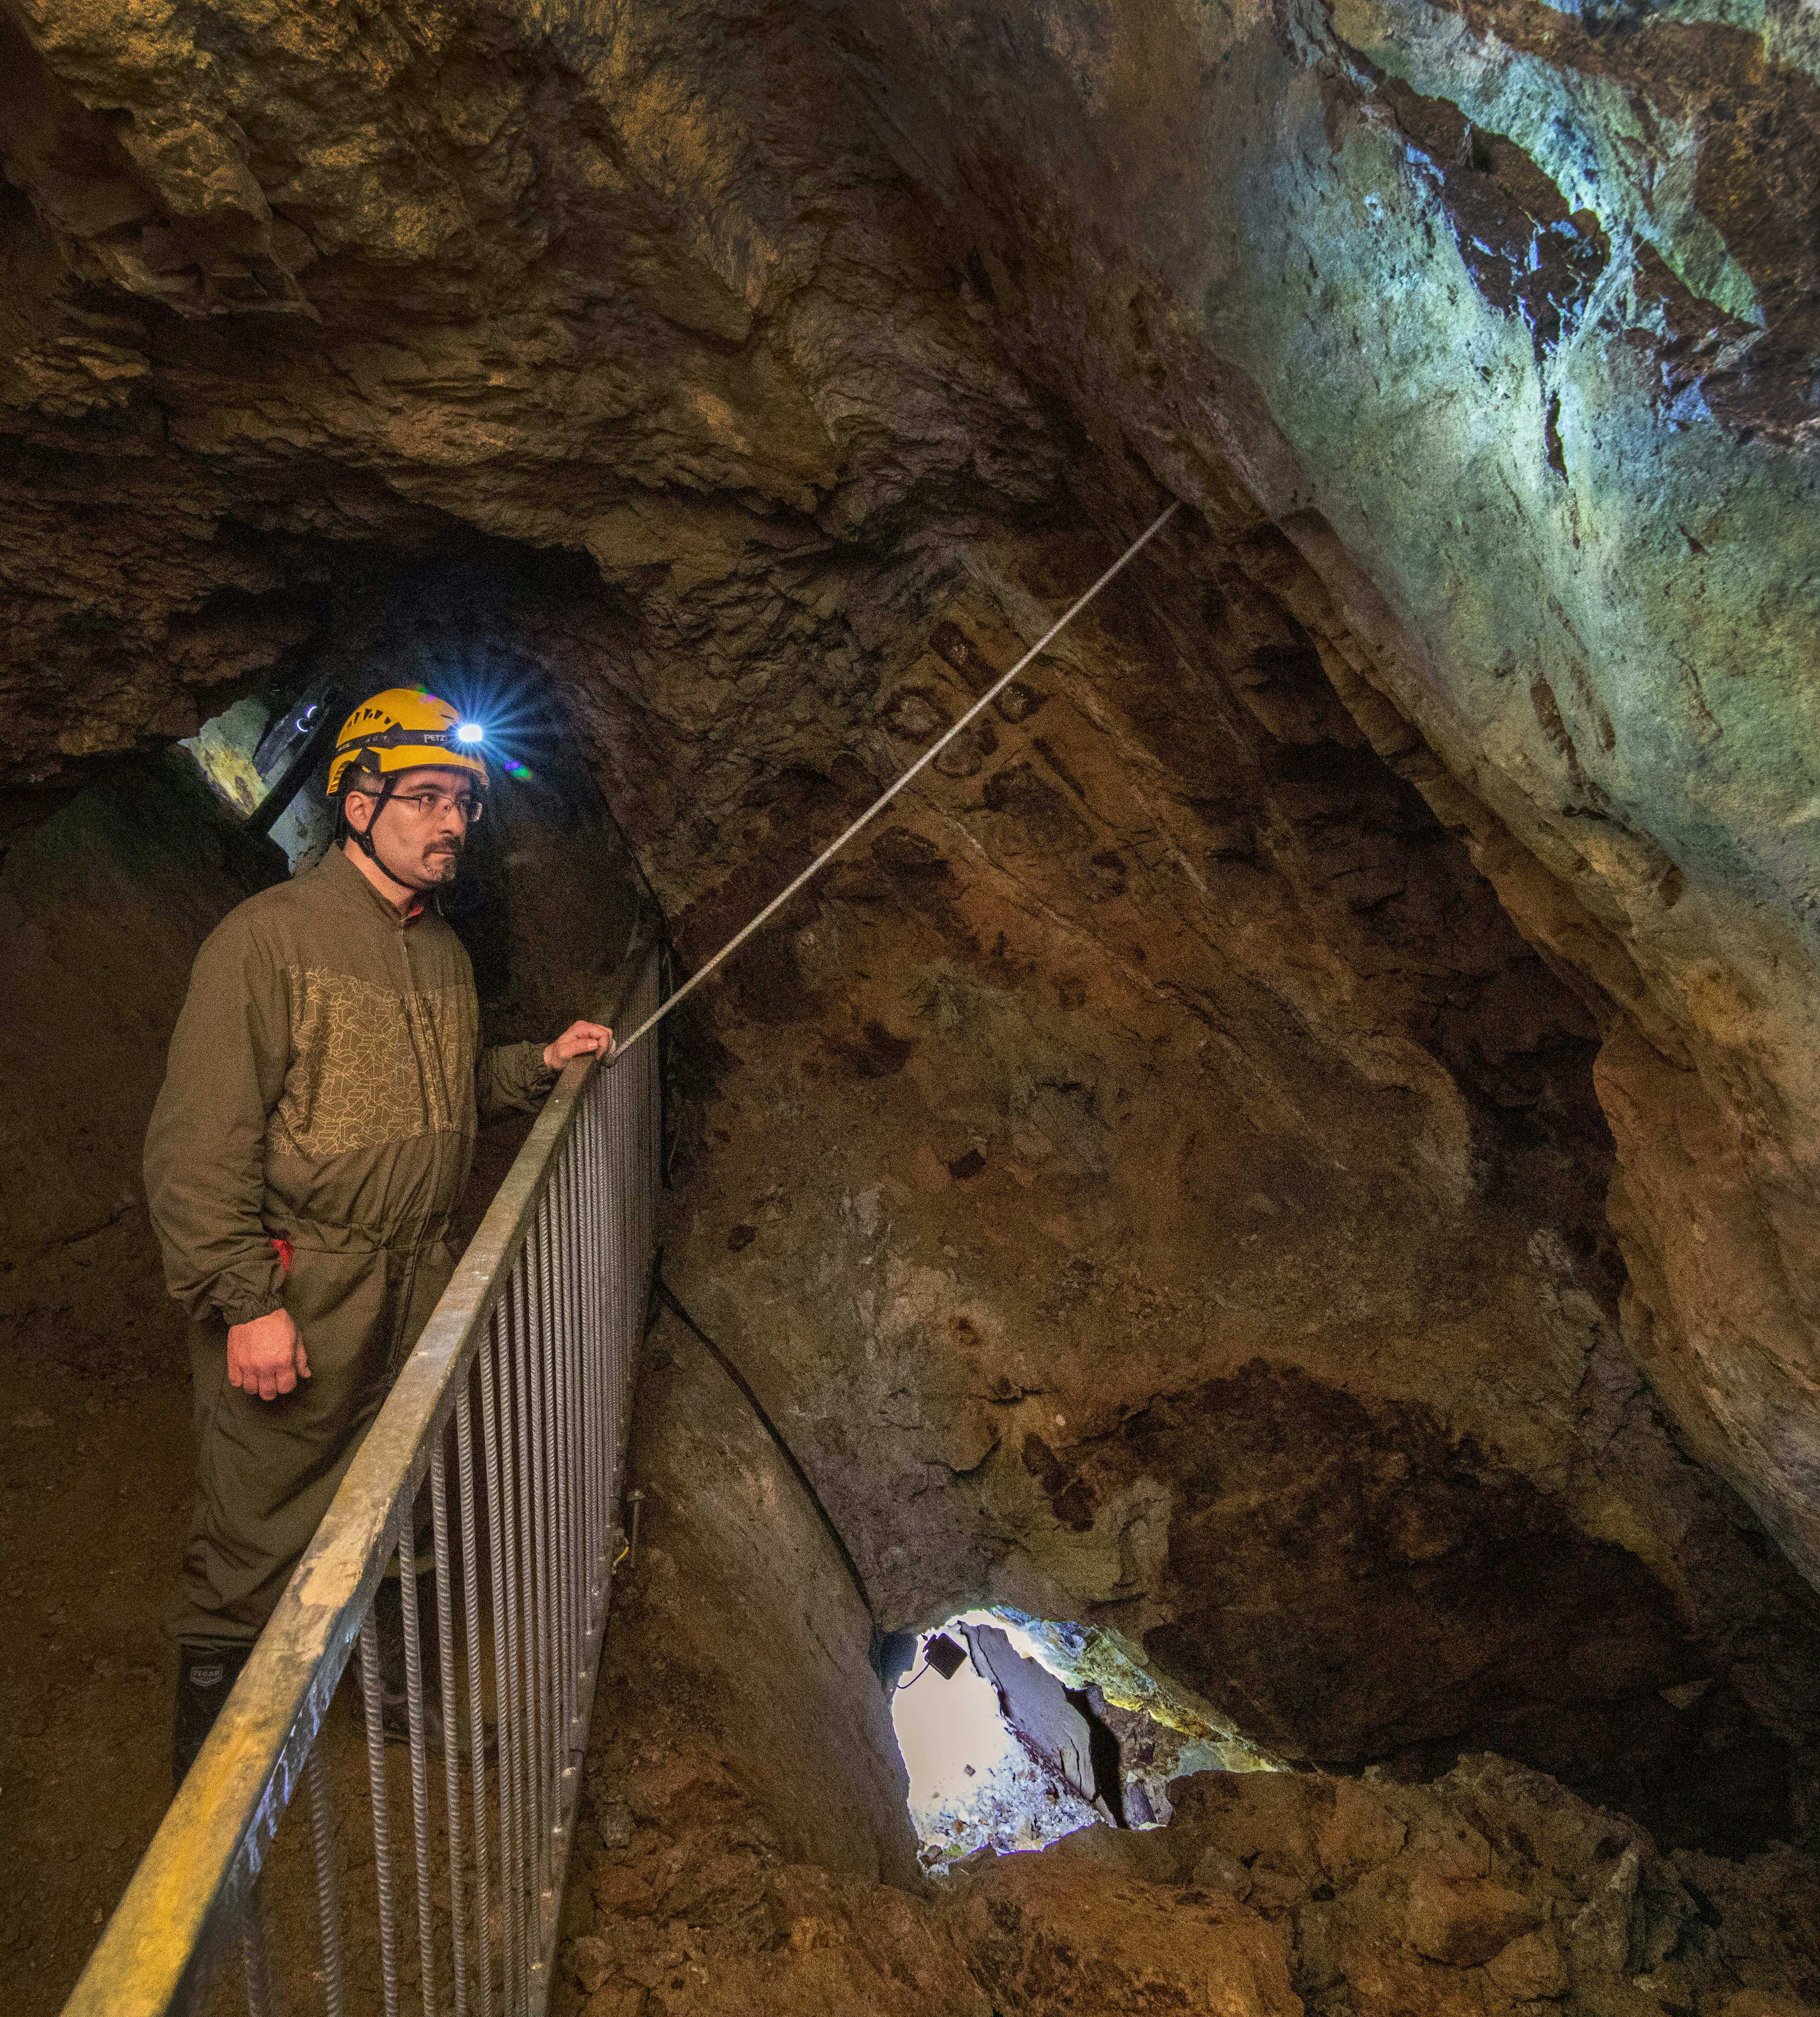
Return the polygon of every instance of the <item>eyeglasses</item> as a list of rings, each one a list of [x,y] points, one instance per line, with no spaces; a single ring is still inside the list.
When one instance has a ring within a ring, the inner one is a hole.
[[[430,790],[395,794],[391,802],[411,810],[418,818],[427,821],[439,814],[445,807],[452,808],[461,817],[464,824],[471,827],[483,817],[485,802],[476,795],[467,792],[449,793]]]

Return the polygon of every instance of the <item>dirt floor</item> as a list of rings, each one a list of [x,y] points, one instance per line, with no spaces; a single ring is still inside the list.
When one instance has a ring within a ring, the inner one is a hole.
[[[186,1524],[191,1475],[189,1413],[180,1319],[150,1293],[130,1330],[103,1340],[44,1317],[0,1332],[0,1572],[7,1626],[0,1662],[0,1961],[10,2008],[25,2017],[59,2009],[104,1920],[160,1820],[170,1796],[169,1741],[175,1658],[164,1633],[163,1613]]]
[[[0,1583],[6,1628],[0,1654],[0,1978],[12,2017],[50,2017],[65,2001],[108,1914],[160,1820],[170,1799],[169,1742],[175,1662],[163,1617],[187,1524],[192,1472],[189,1399],[181,1315],[164,1294],[148,1229],[139,1239],[119,1239],[91,1267],[124,1278],[116,1306],[133,1312],[118,1332],[103,1337],[66,1312],[0,1322]],[[529,1122],[516,1119],[485,1131],[463,1217],[471,1231],[527,1133]],[[85,1268],[78,1248],[71,1253],[72,1279]],[[87,1292],[72,1299],[78,1307],[103,1300]]]

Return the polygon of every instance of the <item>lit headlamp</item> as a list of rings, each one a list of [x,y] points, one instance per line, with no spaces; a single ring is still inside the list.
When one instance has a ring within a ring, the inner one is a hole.
[[[363,750],[380,751],[402,747],[451,749],[474,745],[484,741],[485,728],[479,723],[464,723],[449,730],[430,730],[397,723],[372,734],[353,738],[337,745],[337,754]]]

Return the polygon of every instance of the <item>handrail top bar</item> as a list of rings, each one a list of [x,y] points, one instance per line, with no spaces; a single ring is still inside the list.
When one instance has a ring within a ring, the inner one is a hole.
[[[284,1802],[272,1814],[269,1787],[289,1752],[294,1778],[351,1654],[363,1608],[382,1574],[398,1504],[416,1489],[432,1438],[441,1431],[509,1271],[520,1254],[600,1059],[586,1054],[568,1063],[348,1470],[211,1732],[129,1882],[64,2008],[62,2017],[164,2017],[193,1977],[215,1907],[256,1872]],[[658,946],[649,941],[628,955],[622,1003],[630,998],[657,958]]]

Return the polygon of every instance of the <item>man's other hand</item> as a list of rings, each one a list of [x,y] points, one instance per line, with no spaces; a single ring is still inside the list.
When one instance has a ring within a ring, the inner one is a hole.
[[[607,1027],[579,1019],[545,1048],[542,1054],[546,1067],[557,1071],[574,1057],[592,1054],[604,1057],[611,1054],[614,1046],[613,1032]]]
[[[310,1378],[311,1371],[299,1331],[289,1312],[281,1309],[250,1322],[229,1326],[227,1347],[228,1376],[231,1384],[268,1402],[294,1390],[299,1379]]]

